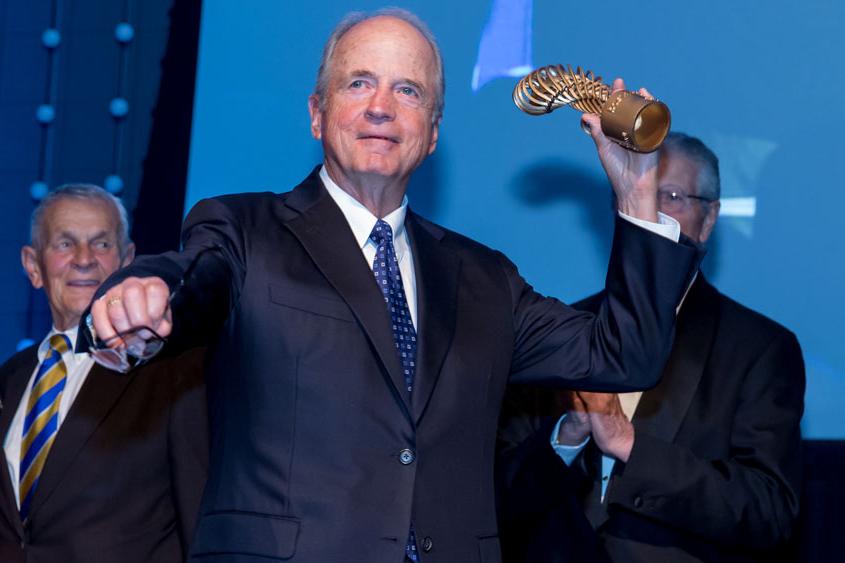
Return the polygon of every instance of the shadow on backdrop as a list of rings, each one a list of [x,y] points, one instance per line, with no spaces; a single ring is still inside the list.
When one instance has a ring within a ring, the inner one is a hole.
[[[523,168],[510,183],[510,188],[517,200],[528,206],[539,207],[558,202],[570,202],[576,205],[582,226],[592,234],[592,243],[603,258],[609,255],[613,231],[613,208],[612,197],[606,178],[575,164],[563,160],[555,159],[539,161]]]
[[[442,204],[443,172],[448,167],[444,161],[446,151],[437,151],[426,159],[417,169],[412,176],[409,184],[408,195],[411,208],[424,218],[436,221]]]

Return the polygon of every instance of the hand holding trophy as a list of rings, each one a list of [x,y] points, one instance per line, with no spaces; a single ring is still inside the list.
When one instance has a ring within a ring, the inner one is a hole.
[[[590,71],[584,72],[579,66],[574,72],[570,65],[565,68],[561,65],[550,65],[535,70],[520,80],[513,90],[513,100],[518,108],[531,115],[538,115],[549,113],[562,106],[570,106],[583,112],[600,115],[602,132],[609,138],[623,147],[638,152],[652,152],[658,148],[669,131],[671,120],[669,108],[663,103],[626,90],[613,91]]]

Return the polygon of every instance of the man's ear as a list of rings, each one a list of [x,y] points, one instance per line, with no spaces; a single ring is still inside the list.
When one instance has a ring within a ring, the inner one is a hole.
[[[128,265],[134,260],[136,247],[135,247],[134,243],[129,243],[125,249],[124,256],[121,262],[121,267],[124,267]]]
[[[432,124],[432,131],[430,143],[427,154],[430,155],[435,151],[436,147],[439,137],[439,129],[440,119]]]
[[[709,203],[707,213],[704,218],[701,231],[699,235],[699,242],[702,244],[706,243],[709,238],[716,223],[720,209],[720,201],[716,199],[716,201]]]
[[[309,112],[311,119],[311,132],[313,137],[318,140],[321,139],[321,128],[322,114],[320,108],[320,98],[315,94],[309,95],[308,102]]]
[[[42,288],[44,284],[39,262],[37,249],[29,245],[24,245],[21,250],[21,259],[22,265],[33,288],[37,289]]]

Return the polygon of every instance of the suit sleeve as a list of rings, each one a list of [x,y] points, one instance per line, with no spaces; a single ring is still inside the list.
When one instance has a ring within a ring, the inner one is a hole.
[[[800,421],[802,415],[805,383],[804,367],[800,348],[794,335],[784,330],[771,340],[745,375],[738,406],[732,424],[730,456],[720,459],[702,459],[685,446],[668,443],[644,433],[637,433],[630,459],[613,478],[607,494],[608,507],[634,512],[672,527],[694,533],[706,540],[767,550],[789,538],[799,507],[799,491],[801,478]]]
[[[577,311],[555,300],[541,296],[519,276],[512,264],[505,260],[504,264],[512,295],[515,340],[511,368],[511,383],[542,383],[582,390],[620,392],[651,387],[657,382],[671,347],[675,317],[675,309],[699,262],[699,250],[690,244],[679,244],[617,218],[606,284],[607,295],[595,315]]]
[[[168,252],[160,255],[139,257],[129,266],[118,271],[105,281],[95,294],[95,299],[128,277],[160,277],[170,287],[174,329],[168,339],[168,350],[177,351],[207,344],[225,321],[232,307],[238,298],[245,273],[244,256],[244,237],[232,206],[227,204],[224,199],[208,199],[200,202],[192,209],[185,221],[182,234],[183,251],[179,252]]]

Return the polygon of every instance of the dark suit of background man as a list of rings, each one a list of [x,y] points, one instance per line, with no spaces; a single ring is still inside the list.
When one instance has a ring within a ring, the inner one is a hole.
[[[79,319],[99,285],[113,272],[133,259],[134,247],[128,237],[126,213],[118,200],[97,186],[70,184],[50,193],[33,212],[31,244],[22,248],[22,264],[33,286],[46,291],[54,326],[41,343],[21,351],[0,367],[0,390],[3,406],[0,416],[0,436],[4,436],[4,469],[0,478],[0,560],[4,563],[176,563],[184,560],[199,505],[207,461],[206,413],[199,352],[193,350],[177,360],[167,359],[124,376],[96,365],[87,353],[73,353]]]
[[[436,147],[443,98],[443,76],[439,53],[423,24],[405,11],[343,22],[327,43],[315,91],[309,101],[312,135],[323,142],[324,165],[288,194],[240,194],[203,201],[191,211],[184,227],[184,251],[139,261],[105,285],[91,312],[100,338],[143,324],[170,335],[171,347],[196,339],[211,343],[208,376],[212,437],[210,472],[191,555],[204,561],[261,561],[401,563],[403,559],[450,563],[495,562],[501,560],[494,506],[493,462],[496,423],[506,381],[543,379],[587,389],[617,389],[653,385],[669,346],[675,308],[694,269],[696,251],[620,218],[609,277],[610,291],[618,298],[595,315],[578,312],[534,292],[503,255],[423,219],[407,208],[405,193],[410,174]],[[656,157],[629,153],[605,140],[594,121],[595,140],[619,196],[621,210],[656,222]]]
[[[707,561],[773,561],[790,535],[799,506],[801,456],[800,430],[805,382],[802,354],[793,333],[721,294],[699,273],[680,307],[674,346],[660,383],[653,389],[640,394],[556,393],[514,386],[508,393],[502,421],[500,479],[507,488],[503,498],[503,540],[509,561],[531,563],[574,561],[664,562]],[[718,216],[720,195],[718,162],[714,154],[696,138],[673,133],[660,149],[659,198],[661,209],[679,220],[684,235],[705,244]],[[628,436],[622,457],[609,452],[605,438],[610,431]],[[600,303],[601,294],[575,305],[593,311]],[[566,403],[572,403],[566,419],[552,430]],[[593,434],[584,448],[577,446]],[[557,455],[549,440],[557,441]]]

